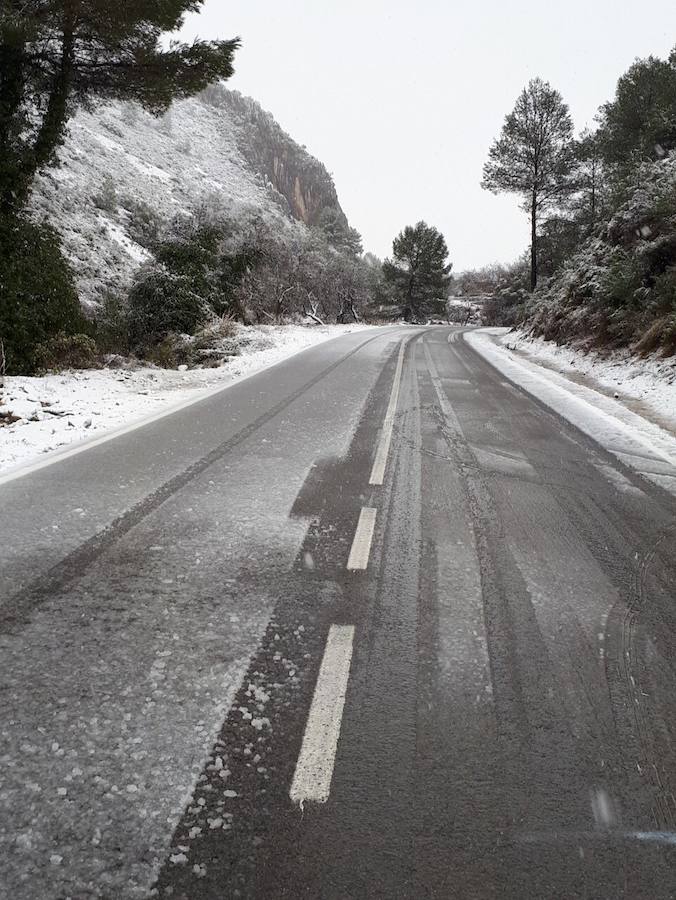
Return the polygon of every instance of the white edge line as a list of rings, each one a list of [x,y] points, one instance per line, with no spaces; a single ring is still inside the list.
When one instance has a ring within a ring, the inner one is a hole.
[[[384,481],[385,470],[391,442],[395,414],[398,401],[406,342],[402,341],[396,366],[390,398],[383,424],[381,435],[369,481],[369,485],[382,485]]]
[[[376,519],[377,509],[369,507],[362,507],[347,564],[347,569],[352,571],[365,570],[368,566]]]
[[[46,458],[19,466],[6,474],[0,476],[0,486],[74,456],[160,420],[165,417],[181,411],[203,400],[210,398],[293,358],[301,353],[342,337],[344,335],[338,335],[299,349],[287,356],[269,365],[253,371],[241,377],[237,377],[225,384],[199,391],[193,396],[185,400],[127,424],[123,424],[97,437],[78,441],[75,447],[57,448],[48,452]],[[352,334],[357,332],[346,332]]]
[[[289,794],[291,800],[301,806],[307,801],[322,803],[328,801],[341,726],[353,650],[354,626],[344,626],[332,625],[329,631],[327,642],[315,689],[301,748]]]

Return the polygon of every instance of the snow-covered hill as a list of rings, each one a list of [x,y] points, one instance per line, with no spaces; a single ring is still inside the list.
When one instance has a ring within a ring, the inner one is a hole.
[[[292,141],[257,103],[217,85],[195,98],[176,103],[167,114],[158,120],[131,103],[114,103],[92,112],[80,111],[70,123],[69,136],[59,153],[60,165],[45,172],[38,178],[31,202],[33,213],[41,220],[46,218],[62,235],[65,252],[74,267],[83,304],[92,305],[111,292],[118,293],[128,285],[139,266],[149,257],[148,249],[158,224],[205,204],[218,204],[235,220],[257,214],[280,229],[297,227],[301,218],[317,219],[318,210],[328,206],[340,211],[332,180],[322,165]]]

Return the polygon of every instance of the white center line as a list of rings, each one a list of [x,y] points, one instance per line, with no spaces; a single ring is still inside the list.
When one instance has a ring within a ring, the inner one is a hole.
[[[382,431],[369,481],[369,485],[383,485],[385,471],[391,440],[400,387],[404,355],[406,344],[402,342],[399,353],[389,402],[384,421]]]
[[[347,570],[365,570],[368,566],[369,559],[376,519],[377,509],[373,508],[365,507],[361,509],[359,520],[350,552],[347,564]]]
[[[354,627],[332,625],[329,631],[326,648],[320,669],[290,792],[290,800],[301,805],[307,801],[323,803],[328,801],[341,725],[353,649]]]

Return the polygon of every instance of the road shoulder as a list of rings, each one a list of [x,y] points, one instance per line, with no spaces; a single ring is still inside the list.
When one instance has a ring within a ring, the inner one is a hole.
[[[633,411],[618,399],[609,397],[558,372],[553,371],[536,361],[518,356],[501,342],[501,338],[507,333],[505,329],[479,329],[463,333],[462,339],[487,362],[495,368],[510,382],[530,394],[597,442],[621,462],[654,483],[676,495],[676,438],[658,425]]]

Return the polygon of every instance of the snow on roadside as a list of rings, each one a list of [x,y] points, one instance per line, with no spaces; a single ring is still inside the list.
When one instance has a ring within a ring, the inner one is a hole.
[[[618,397],[611,397],[550,368],[553,352],[551,348],[540,357],[537,352],[540,346],[532,341],[529,345],[529,358],[519,355],[510,348],[513,337],[506,328],[487,328],[463,334],[464,339],[482,356],[506,377],[523,388],[588,435],[625,464],[639,472],[645,477],[676,495],[676,435],[631,409],[619,399],[620,387],[624,394],[633,390],[645,403],[650,396],[653,403],[658,403],[660,413],[665,416],[676,414],[676,381],[662,380],[648,365],[640,372],[641,365],[638,361],[608,363],[601,371],[607,380],[610,367]],[[584,357],[580,352],[567,362],[573,372]]]
[[[512,332],[505,335],[501,342],[503,346],[590,387],[596,387],[620,400],[632,410],[641,413],[676,434],[676,358],[662,359],[649,358],[639,359],[626,352],[603,357],[593,352],[587,353],[517,332]]]
[[[14,423],[0,428],[0,474],[5,474],[50,452],[69,447],[87,438],[100,437],[114,429],[138,422],[233,383],[285,359],[302,350],[343,334],[371,327],[362,325],[286,326],[256,326],[240,330],[246,341],[240,354],[219,368],[197,368],[184,371],[145,367],[134,369],[95,369],[72,371],[38,377],[6,377],[0,391],[0,414],[10,413],[20,419]]]

